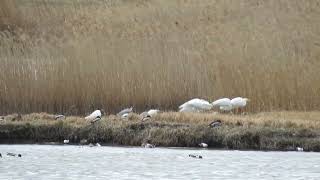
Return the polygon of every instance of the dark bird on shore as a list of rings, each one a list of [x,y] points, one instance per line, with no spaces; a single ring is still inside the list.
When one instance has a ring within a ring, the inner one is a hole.
[[[189,154],[189,157],[201,159],[204,158],[200,155],[197,155]]]
[[[55,115],[54,119],[56,120],[61,119],[65,119],[65,116],[63,115]]]
[[[18,157],[22,157],[22,155],[20,154],[18,154]]]
[[[209,126],[214,128],[215,127],[220,127],[222,125],[222,121],[219,119],[217,120],[215,120],[209,124]]]
[[[2,154],[0,152],[0,158],[2,158]]]

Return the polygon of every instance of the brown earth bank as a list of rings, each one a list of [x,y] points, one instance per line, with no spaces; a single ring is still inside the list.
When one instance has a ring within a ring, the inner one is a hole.
[[[14,114],[3,117],[0,121],[0,143],[43,143],[50,142],[63,143],[63,139],[69,139],[71,144],[80,144],[81,141],[88,140],[84,143],[94,143],[98,142],[102,144],[114,145],[139,146],[146,141],[159,147],[198,147],[198,144],[203,142],[208,144],[210,148],[215,148],[245,150],[277,150],[284,151],[295,150],[300,146],[306,151],[320,151],[320,112],[273,112],[244,115],[232,115],[208,113],[202,114],[188,113],[165,112],[157,115],[148,121],[142,122],[140,116],[136,114],[131,114],[126,120],[113,115],[103,117],[102,120],[94,124],[87,122],[83,117],[69,116],[62,120],[55,120],[53,115],[45,113],[40,113],[28,114],[20,116]],[[219,119],[223,122],[220,127],[209,127],[210,122]]]

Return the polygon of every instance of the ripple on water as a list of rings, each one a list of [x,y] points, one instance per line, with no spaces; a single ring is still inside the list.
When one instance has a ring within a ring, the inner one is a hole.
[[[0,153],[5,154],[6,152],[21,153],[23,158],[4,156],[0,160],[0,175],[1,179],[213,179],[254,179],[320,179],[320,174],[319,167],[320,153],[281,152],[230,151],[206,150],[195,149],[161,148],[150,149],[121,147],[94,147],[78,146],[30,145],[0,145]],[[203,159],[197,159],[188,157],[189,154],[198,154],[203,156]]]

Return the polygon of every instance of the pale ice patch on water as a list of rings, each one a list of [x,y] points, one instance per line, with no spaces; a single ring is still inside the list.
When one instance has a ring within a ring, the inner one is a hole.
[[[245,151],[230,151],[168,148],[158,148],[150,149],[127,147],[96,147],[64,145],[60,146],[42,145],[0,145],[0,152],[3,156],[0,159],[0,179],[12,179],[16,180],[21,179],[73,179],[77,180],[82,179],[246,179],[320,179],[320,153],[290,152],[267,152]],[[22,154],[22,158],[6,156],[6,152],[18,153]],[[203,159],[197,159],[189,157],[189,153],[203,156]]]

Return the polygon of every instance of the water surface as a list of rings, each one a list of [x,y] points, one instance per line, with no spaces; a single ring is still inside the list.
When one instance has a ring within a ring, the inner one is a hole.
[[[0,179],[64,179],[163,179],[247,179],[320,179],[320,153],[290,152],[268,152],[246,151],[232,151],[189,149],[165,148],[158,148],[150,149],[127,147],[95,147],[63,145],[0,145],[0,152],[3,156],[0,160]],[[6,156],[6,152],[21,153],[23,158]],[[190,154],[195,154],[202,155],[204,159],[196,159],[187,156]]]

